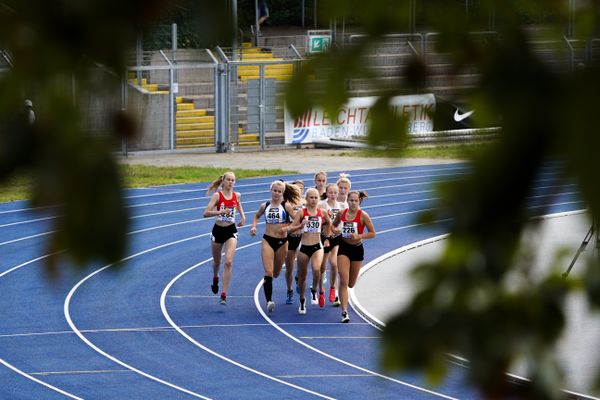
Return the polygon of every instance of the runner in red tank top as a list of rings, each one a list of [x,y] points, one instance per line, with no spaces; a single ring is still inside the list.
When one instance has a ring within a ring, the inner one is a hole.
[[[339,246],[338,255],[338,267],[340,275],[339,295],[342,309],[342,318],[341,322],[346,323],[350,321],[347,310],[348,304],[348,288],[354,287],[361,267],[364,259],[364,249],[362,243],[362,239],[369,239],[375,237],[376,233],[369,215],[364,211],[360,209],[360,203],[368,195],[364,192],[352,191],[348,193],[348,208],[337,215],[333,223],[334,231],[341,233],[342,238]],[[367,228],[367,233],[363,232],[365,227]]]
[[[301,240],[301,245],[298,255],[298,282],[300,294],[300,301],[299,314],[306,314],[306,300],[305,296],[308,267],[309,261],[312,266],[312,271],[317,283],[320,278],[320,267],[323,256],[323,246],[320,239],[321,233],[321,228],[325,223],[328,237],[330,234],[331,221],[327,213],[323,214],[318,207],[319,195],[317,189],[312,188],[307,190],[306,195],[306,207],[302,211],[297,213],[293,223],[286,227],[282,228],[282,232],[288,233],[302,227],[303,229]],[[324,245],[328,245],[327,239]]]
[[[209,185],[208,194],[219,188],[222,189],[213,194],[204,212],[204,218],[216,217],[211,236],[211,248],[213,256],[213,280],[211,285],[211,289],[213,293],[217,294],[219,290],[219,274],[222,252],[224,249],[225,257],[223,275],[223,285],[219,303],[226,306],[226,296],[228,288],[232,275],[232,266],[234,253],[237,245],[237,231],[235,223],[236,211],[240,214],[240,220],[238,226],[243,226],[246,220],[241,201],[241,194],[232,190],[235,182],[235,176],[233,172],[227,172]]]

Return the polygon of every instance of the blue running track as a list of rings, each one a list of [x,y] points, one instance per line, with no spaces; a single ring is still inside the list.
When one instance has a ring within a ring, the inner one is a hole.
[[[294,305],[286,305],[284,274],[274,281],[274,299],[277,304],[274,314],[266,315],[261,283],[263,275],[260,253],[261,224],[256,237],[248,235],[250,221],[260,203],[269,198],[268,187],[275,177],[239,180],[234,189],[241,192],[248,225],[240,229],[238,248],[234,260],[234,273],[227,306],[221,306],[210,288],[212,274],[209,234],[214,220],[201,217],[208,200],[205,194],[206,183],[126,190],[127,202],[132,219],[128,257],[119,265],[88,265],[83,272],[63,273],[53,282],[45,275],[45,243],[55,214],[53,209],[31,210],[26,202],[0,203],[0,383],[0,399],[320,399],[480,399],[476,390],[464,382],[465,369],[452,365],[448,378],[439,387],[426,387],[421,374],[384,372],[379,365],[379,332],[350,310],[351,324],[340,324],[340,308],[309,306],[307,315],[298,315],[297,294]],[[370,197],[362,206],[371,216],[379,236],[365,243],[366,262],[402,246],[447,232],[443,221],[419,226],[418,212],[436,207],[435,182],[455,180],[470,171],[466,163],[373,170],[350,171],[353,188],[368,190]],[[550,163],[540,174],[530,196],[532,214],[558,212],[584,208],[573,185],[557,185],[560,167]],[[282,179],[301,178],[311,183],[310,175],[294,175]],[[541,207],[543,199],[551,197],[552,207]]]

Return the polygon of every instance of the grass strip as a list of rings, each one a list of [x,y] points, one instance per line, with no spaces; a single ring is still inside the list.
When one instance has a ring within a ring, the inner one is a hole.
[[[237,179],[280,175],[295,174],[295,171],[291,171],[279,169],[235,169],[204,167],[162,167],[139,165],[121,165],[124,187],[129,188],[136,187],[157,186],[171,184],[177,184],[207,182],[212,181],[225,172],[231,170],[235,172]],[[5,182],[0,183],[0,202],[6,202],[27,199],[29,195],[32,179],[30,175],[26,174],[22,174],[11,178]]]

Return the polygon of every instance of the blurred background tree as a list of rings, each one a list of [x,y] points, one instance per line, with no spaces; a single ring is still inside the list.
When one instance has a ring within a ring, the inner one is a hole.
[[[122,200],[121,180],[113,152],[121,138],[135,135],[136,128],[132,117],[116,109],[111,119],[111,134],[107,137],[92,136],[86,129],[75,96],[75,91],[102,91],[106,81],[96,81],[94,73],[100,67],[116,75],[113,88],[117,94],[125,69],[128,54],[134,49],[137,38],[151,31],[162,18],[176,15],[178,11],[185,10],[198,28],[195,34],[203,39],[197,43],[209,46],[229,35],[232,30],[226,2],[194,1],[180,1],[148,0],[140,1],[92,0],[75,1],[61,0],[0,0],[0,47],[4,62],[11,65],[0,76],[0,183],[18,173],[27,173],[33,180],[31,199],[34,207],[54,206],[59,217],[54,220],[53,233],[48,243],[48,252],[53,254],[65,249],[78,266],[92,260],[117,261],[125,255],[128,216]],[[24,99],[32,99],[37,119],[30,125],[25,118]],[[57,256],[48,263],[50,273],[56,269]]]
[[[600,217],[600,165],[596,160],[600,142],[600,114],[595,111],[600,91],[600,67],[594,62],[571,71],[559,71],[539,58],[528,44],[528,25],[535,22],[550,37],[563,39],[569,20],[569,2],[560,0],[532,1],[472,1],[470,13],[465,12],[465,1],[417,0],[418,30],[440,33],[437,50],[451,54],[453,71],[458,73],[466,64],[475,65],[482,76],[480,85],[468,95],[469,109],[476,109],[481,126],[492,126],[498,115],[502,117],[502,133],[499,140],[472,161],[472,171],[464,180],[440,186],[440,210],[423,217],[425,221],[452,217],[446,248],[439,261],[415,268],[415,295],[410,303],[389,322],[384,332],[384,365],[390,368],[424,368],[434,383],[445,375],[449,353],[469,359],[468,373],[487,398],[531,398],[554,399],[562,397],[563,372],[555,357],[555,346],[565,324],[564,303],[571,291],[584,290],[592,307],[600,306],[600,269],[596,263],[587,267],[580,280],[562,279],[560,271],[532,279],[527,263],[518,261],[522,231],[533,224],[526,198],[542,165],[550,160],[563,162],[564,174],[554,185],[571,179],[576,182],[593,218]],[[286,101],[295,116],[313,107],[322,107],[333,115],[347,99],[346,79],[369,75],[360,58],[386,33],[405,32],[413,3],[388,0],[362,1],[332,1],[324,2],[320,14],[324,21],[347,18],[356,22],[368,35],[354,46],[333,48],[330,53],[308,60],[290,83]],[[405,87],[387,87],[374,109],[368,140],[374,145],[392,145],[399,148],[408,143],[403,121],[387,106],[390,97],[404,93]],[[597,33],[600,5],[599,1],[579,1],[574,14],[577,38],[590,39]],[[405,72],[406,81],[416,89],[428,72],[424,61],[416,56]],[[527,360],[529,385],[516,386],[509,383],[504,374],[522,360]],[[489,26],[491,14],[497,35],[483,46],[468,34]],[[314,75],[324,77],[317,87],[311,84]],[[522,284],[516,286],[507,284],[516,277]]]

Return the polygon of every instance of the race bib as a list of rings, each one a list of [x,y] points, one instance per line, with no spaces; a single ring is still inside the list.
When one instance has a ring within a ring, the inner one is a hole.
[[[304,227],[304,232],[311,233],[320,233],[321,231],[321,218],[317,216],[308,216],[304,218],[308,221],[307,222]]]
[[[278,224],[283,223],[281,216],[280,208],[278,207],[276,208],[269,208],[266,214],[266,223],[269,224]]]
[[[225,214],[220,214],[217,218],[218,221],[225,222],[235,222],[235,208],[229,208],[229,212]],[[226,209],[228,208],[223,205],[222,204],[220,209],[221,211]]]
[[[351,238],[353,233],[357,233],[357,224],[356,222],[352,222],[344,221],[342,227],[341,234],[343,238]]]

